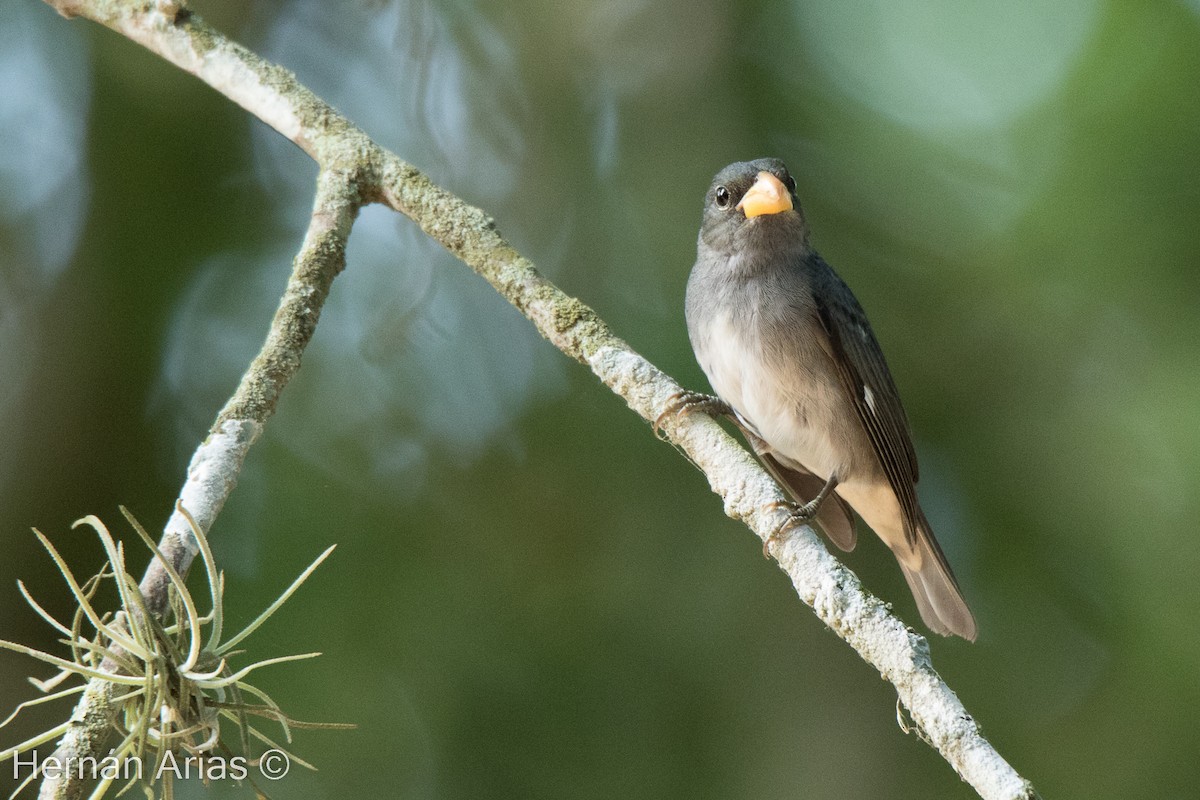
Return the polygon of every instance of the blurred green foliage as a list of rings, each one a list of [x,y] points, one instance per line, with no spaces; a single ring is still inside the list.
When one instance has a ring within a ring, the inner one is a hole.
[[[1200,610],[1192,576],[1200,569],[1196,254],[1200,248],[1200,9],[1195,2],[925,3],[512,2],[431,0],[212,2],[195,9],[234,37],[285,66],[378,139],[496,217],[501,229],[563,289],[590,304],[642,353],[690,386],[705,386],[687,343],[681,304],[705,187],[726,162],[764,155],[783,156],[795,172],[817,244],[870,312],[916,429],[924,502],[980,620],[980,643],[934,640],[934,661],[1002,753],[1049,798],[1191,797],[1200,781],[1200,645],[1190,629]],[[811,617],[744,527],[725,518],[702,478],[580,367],[562,358],[466,269],[387,213],[365,211],[315,343],[211,537],[228,578],[227,614],[252,614],[329,542],[339,551],[258,638],[255,658],[318,648],[321,660],[264,676],[264,687],[300,717],[359,723],[355,733],[301,732],[296,750],[321,768],[279,785],[291,797],[974,797],[934,752],[896,727],[890,688]],[[20,601],[18,575],[53,612],[67,603],[28,529],[35,524],[84,567],[101,557],[68,523],[127,504],[150,527],[166,520],[188,458],[263,335],[305,220],[314,169],[300,153],[205,86],[110,32],[21,0],[0,7],[0,388],[0,636],[51,648],[53,635]],[[845,560],[907,620],[918,618],[893,560],[871,536]],[[0,652],[0,714],[35,692],[21,677],[37,666]],[[13,738],[50,717],[31,714]]]

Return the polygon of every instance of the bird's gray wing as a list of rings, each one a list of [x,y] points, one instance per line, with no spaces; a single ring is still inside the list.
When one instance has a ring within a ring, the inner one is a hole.
[[[830,353],[845,387],[854,400],[855,407],[902,510],[906,538],[911,546],[917,541],[919,514],[915,488],[918,477],[918,468],[907,419],[881,349],[859,304],[841,278],[814,252],[808,257],[813,259],[813,297],[820,320],[829,340]]]

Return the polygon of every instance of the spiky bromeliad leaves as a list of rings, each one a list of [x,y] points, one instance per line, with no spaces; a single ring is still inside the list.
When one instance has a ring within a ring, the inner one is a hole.
[[[172,797],[174,771],[160,769],[167,759],[239,753],[249,766],[257,764],[251,755],[251,740],[286,753],[296,763],[316,769],[284,749],[249,721],[256,716],[278,723],[289,745],[293,728],[346,728],[354,726],[299,722],[286,715],[269,695],[246,680],[248,675],[263,666],[315,657],[320,653],[306,653],[259,660],[235,670],[228,662],[245,651],[234,649],[271,617],[335,548],[331,545],[269,606],[240,632],[224,640],[224,574],[218,571],[205,535],[182,506],[177,506],[191,526],[202,559],[211,602],[209,613],[201,615],[181,576],[166,561],[154,541],[126,508],[120,510],[169,576],[167,613],[163,621],[150,614],[136,579],[126,570],[124,548],[95,515],[76,520],[72,528],[91,526],[102,543],[108,560],[99,572],[81,584],[48,538],[34,528],[34,532],[58,567],[78,605],[69,625],[62,624],[37,603],[20,580],[17,585],[28,604],[62,635],[59,641],[70,649],[68,659],[2,639],[0,646],[54,665],[60,671],[48,681],[30,680],[45,696],[22,703],[0,724],[1,729],[26,708],[83,692],[90,678],[108,682],[114,690],[119,712],[111,722],[120,741],[104,760],[117,765],[136,758],[142,767],[117,793],[123,793],[141,777],[151,795],[155,776],[161,775],[163,797]],[[74,723],[70,719],[0,753],[0,764],[59,737]],[[105,581],[113,581],[123,609],[101,614],[91,602]],[[91,797],[103,797],[117,778],[101,775]],[[31,770],[12,796],[40,776],[40,767]],[[222,734],[222,718],[237,732],[234,743]],[[85,682],[65,689],[57,688],[76,676]]]

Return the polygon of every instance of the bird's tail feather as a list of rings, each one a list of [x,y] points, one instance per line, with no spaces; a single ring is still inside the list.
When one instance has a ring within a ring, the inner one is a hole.
[[[901,568],[918,606],[922,619],[931,630],[942,635],[956,635],[973,642],[978,635],[976,622],[963,596],[947,560],[922,513],[918,510],[919,522],[915,546],[920,554],[920,568],[915,570],[907,566],[905,558],[898,558]]]

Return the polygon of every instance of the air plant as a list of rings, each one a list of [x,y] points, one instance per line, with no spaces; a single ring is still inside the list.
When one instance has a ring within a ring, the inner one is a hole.
[[[45,696],[21,703],[0,725],[1,729],[26,708],[81,693],[93,682],[103,682],[111,695],[111,726],[120,741],[102,760],[110,765],[137,759],[139,767],[117,794],[124,793],[141,778],[150,796],[156,779],[161,777],[163,798],[172,798],[175,771],[162,769],[164,763],[181,755],[201,759],[235,752],[222,732],[222,718],[236,730],[235,745],[244,765],[258,765],[251,755],[252,738],[310,769],[316,768],[284,749],[250,721],[253,716],[277,723],[289,745],[293,728],[346,728],[354,726],[299,722],[286,715],[269,695],[246,680],[251,673],[269,665],[312,658],[320,653],[306,653],[258,660],[235,670],[229,662],[246,651],[234,649],[266,622],[290,597],[335,548],[331,545],[271,604],[242,630],[224,639],[224,575],[217,568],[206,537],[190,514],[177,504],[191,528],[201,556],[211,604],[208,613],[202,615],[179,573],[169,564],[154,541],[126,508],[120,510],[168,575],[166,614],[162,620],[152,615],[135,578],[126,569],[124,548],[95,515],[77,520],[72,527],[91,526],[102,543],[107,560],[98,573],[80,584],[50,540],[38,530],[33,530],[63,576],[78,605],[69,625],[62,624],[36,602],[21,580],[18,589],[33,610],[61,634],[60,642],[70,649],[69,659],[2,639],[0,646],[54,665],[60,671],[47,681],[30,680]],[[62,736],[75,723],[70,719],[0,753],[0,763]],[[121,611],[100,613],[91,602],[105,581],[112,581],[121,600]],[[100,774],[92,798],[104,797],[119,773]],[[38,764],[12,794],[13,798],[42,773]],[[85,679],[79,685],[58,689],[71,678]]]

